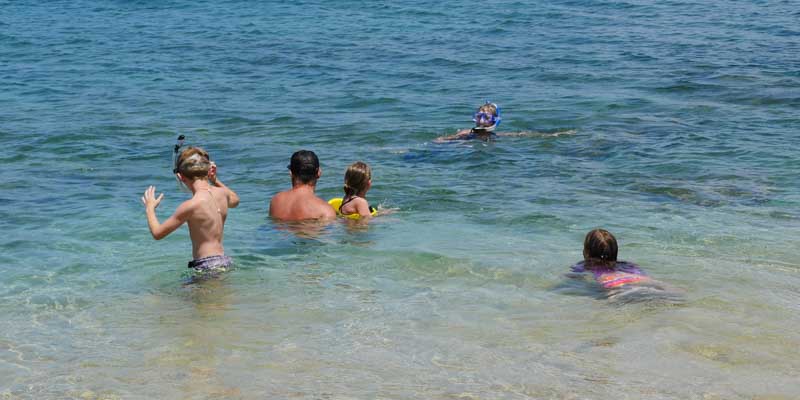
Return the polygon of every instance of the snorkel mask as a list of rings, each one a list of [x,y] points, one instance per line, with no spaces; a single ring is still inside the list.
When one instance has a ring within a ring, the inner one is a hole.
[[[500,112],[500,107],[493,103],[487,101],[484,105],[488,104],[492,105],[496,109],[496,113],[494,114],[482,111],[480,111],[480,106],[473,116],[473,120],[476,125],[472,130],[479,130],[489,132],[493,132],[498,125],[499,125],[501,121]]]

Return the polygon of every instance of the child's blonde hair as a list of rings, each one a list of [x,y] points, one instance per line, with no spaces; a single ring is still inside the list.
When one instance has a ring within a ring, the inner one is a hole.
[[[616,239],[609,231],[602,229],[595,229],[587,233],[584,242],[584,247],[583,254],[585,260],[603,264],[607,266],[614,266],[617,260],[618,244]]]
[[[496,116],[497,114],[497,108],[495,104],[491,103],[487,103],[479,107],[478,112],[484,112],[489,113]]]
[[[371,177],[371,169],[365,162],[357,161],[348,167],[345,174],[343,190],[346,196],[354,196],[367,190]]]
[[[210,158],[207,152],[201,148],[197,147],[189,147],[182,152],[178,158],[177,165],[178,172],[184,177],[191,180],[207,178],[210,168]]]

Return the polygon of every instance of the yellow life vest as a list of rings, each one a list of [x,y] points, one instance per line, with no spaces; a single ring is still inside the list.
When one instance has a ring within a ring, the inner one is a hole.
[[[361,215],[357,213],[351,214],[342,214],[340,210],[343,202],[343,198],[332,198],[327,202],[332,206],[336,212],[337,216],[341,216],[347,218],[356,220],[360,219]],[[371,206],[370,207],[371,216],[375,216],[377,213],[377,209]]]

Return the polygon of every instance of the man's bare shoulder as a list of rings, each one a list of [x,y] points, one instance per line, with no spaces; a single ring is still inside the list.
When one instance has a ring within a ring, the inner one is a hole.
[[[269,215],[273,215],[279,210],[283,209],[283,203],[286,203],[282,199],[286,196],[286,192],[279,192],[274,195],[270,200],[269,207]]]
[[[319,209],[321,213],[323,218],[336,218],[336,212],[330,204],[324,200],[316,196],[317,203],[316,205]]]
[[[278,192],[271,198],[270,203],[271,207],[274,206],[279,206],[283,203],[285,203],[288,199],[286,198],[290,196],[290,191],[288,190],[286,191]]]
[[[286,190],[276,193],[277,194],[273,195],[272,200],[276,200],[276,199],[280,200],[282,198],[287,196],[291,191],[292,190]]]

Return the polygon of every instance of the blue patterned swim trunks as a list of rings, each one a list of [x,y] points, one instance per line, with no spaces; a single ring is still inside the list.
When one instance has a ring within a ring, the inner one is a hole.
[[[229,257],[224,255],[216,255],[193,260],[188,263],[188,267],[196,272],[205,273],[217,273],[224,272],[230,269],[233,264],[233,260]]]

